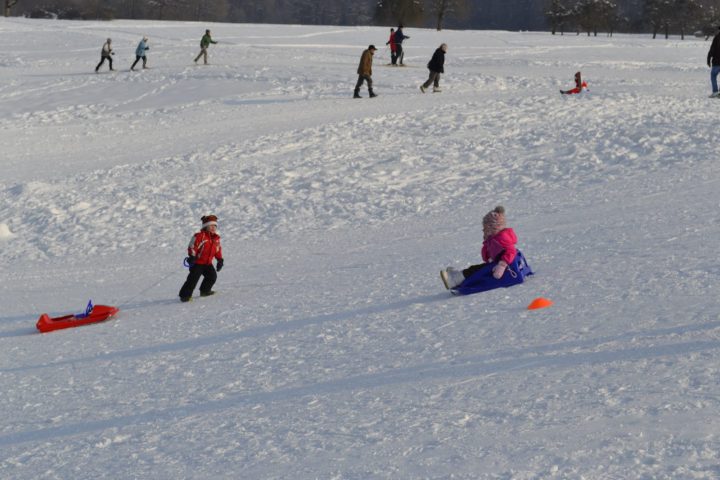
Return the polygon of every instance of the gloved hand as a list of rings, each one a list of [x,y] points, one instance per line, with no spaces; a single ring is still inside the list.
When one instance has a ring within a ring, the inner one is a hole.
[[[495,267],[493,267],[492,273],[494,278],[499,280],[503,275],[507,267],[508,266],[506,262],[501,260]]]
[[[187,261],[190,266],[194,265],[197,260],[197,257],[191,255],[187,257]]]
[[[218,271],[218,272],[223,268],[224,264],[224,259],[218,259],[217,262],[216,271]]]

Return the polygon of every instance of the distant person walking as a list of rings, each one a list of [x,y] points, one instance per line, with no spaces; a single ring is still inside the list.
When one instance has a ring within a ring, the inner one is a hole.
[[[353,98],[362,98],[359,93],[360,89],[365,81],[367,82],[369,94],[370,98],[378,96],[373,92],[372,79],[372,62],[374,53],[377,49],[374,45],[370,45],[367,49],[363,51],[357,72],[358,74],[358,80],[355,87]]]
[[[102,65],[103,65],[106,59],[109,63],[109,70],[114,71],[112,64],[112,56],[114,53],[112,49],[111,44],[112,43],[111,38],[107,38],[106,42],[103,45],[101,52],[101,60],[96,67],[95,72],[97,73]]]
[[[208,58],[207,51],[210,44],[215,44],[219,43],[211,38],[211,33],[208,28],[205,33],[201,39],[200,46],[201,50],[197,57],[195,58],[194,62],[197,63],[200,58],[204,56],[204,64],[207,65],[208,63]]]
[[[718,27],[719,30],[713,39],[712,43],[707,56],[707,64],[711,69],[710,75],[712,91],[711,98],[716,98],[720,97],[720,93],[718,89],[717,78],[720,71],[720,27]]]
[[[447,51],[447,44],[442,43],[435,51],[430,61],[427,66],[429,70],[429,78],[424,84],[420,86],[420,90],[425,93],[427,88],[429,88],[430,84],[433,84],[433,92],[440,92],[441,90],[439,83],[441,74],[444,73],[444,67],[445,55]]]
[[[397,47],[395,41],[395,32],[394,28],[390,28],[390,36],[388,42],[386,42],[386,45],[389,45],[391,53],[391,64],[393,65],[397,65]]]
[[[139,43],[136,49],[136,60],[132,65],[130,70],[134,72],[134,68],[141,58],[143,62],[142,68],[144,69],[147,68],[147,62],[146,51],[149,50],[149,46],[147,45],[148,41],[148,37],[144,36],[142,40]]]
[[[405,39],[409,39],[409,36],[404,35],[403,28],[403,24],[400,24],[397,29],[395,33],[394,39],[396,47],[396,52],[397,60],[401,66],[404,65],[404,53],[402,44]]]

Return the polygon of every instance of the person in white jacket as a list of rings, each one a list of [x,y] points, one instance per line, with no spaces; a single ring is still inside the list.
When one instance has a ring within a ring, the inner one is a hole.
[[[101,60],[96,67],[95,72],[97,73],[102,65],[104,64],[105,60],[108,60],[109,66],[110,71],[114,71],[112,64],[112,55],[114,55],[111,44],[112,43],[111,38],[107,38],[106,42],[103,45],[101,52]]]

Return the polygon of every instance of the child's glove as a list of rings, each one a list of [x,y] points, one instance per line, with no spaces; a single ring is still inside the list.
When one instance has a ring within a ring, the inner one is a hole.
[[[216,271],[218,271],[218,272],[223,268],[224,264],[224,260],[222,259],[218,259],[217,262]]]
[[[493,275],[494,278],[499,280],[503,275],[507,267],[508,266],[506,262],[501,260],[493,269],[492,271]]]
[[[190,266],[194,265],[197,259],[197,257],[191,255],[187,257],[187,261]]]

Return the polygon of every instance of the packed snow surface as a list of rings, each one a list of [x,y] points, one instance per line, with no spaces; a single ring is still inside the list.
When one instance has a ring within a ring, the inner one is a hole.
[[[406,30],[406,67],[388,67],[387,28],[246,25],[124,21],[94,22],[0,19],[0,394],[0,479],[620,479],[720,478],[720,263],[716,256],[720,211],[717,132],[720,102],[711,98],[705,56],[710,42],[622,35],[593,37],[542,33]],[[518,287],[453,298],[440,283],[440,268],[480,263],[483,214],[501,204],[536,275]],[[206,213],[218,215],[226,260],[213,296],[182,305],[176,296],[187,272],[181,265],[187,243]],[[108,322],[40,335],[33,326],[40,314],[81,313],[88,299],[122,309]],[[371,42],[379,47],[372,70],[378,99],[351,99],[360,54]],[[432,52],[443,42],[449,44],[441,93],[420,93]],[[113,38],[116,72],[93,73],[106,37]],[[141,36],[149,35],[148,70],[128,71]],[[206,27],[220,43],[209,48],[209,66],[192,63]],[[579,69],[591,90],[582,96],[561,96]],[[553,307],[530,312],[525,308],[536,296],[552,299]]]

